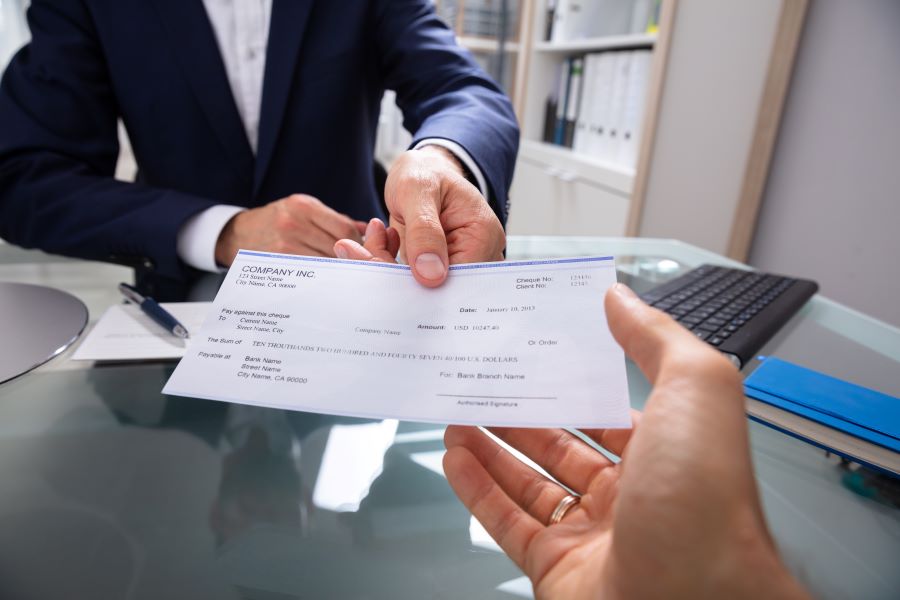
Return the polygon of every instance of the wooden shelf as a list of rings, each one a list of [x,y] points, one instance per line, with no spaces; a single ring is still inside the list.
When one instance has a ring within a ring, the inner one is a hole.
[[[630,34],[583,39],[563,42],[537,42],[534,46],[534,51],[549,53],[562,53],[585,52],[643,47],[652,47],[656,42],[657,34]]]
[[[474,52],[496,52],[499,48],[499,44],[497,39],[493,38],[469,36],[458,36],[457,40],[459,44]],[[517,52],[520,46],[518,42],[510,41],[504,42],[504,51],[509,52]]]

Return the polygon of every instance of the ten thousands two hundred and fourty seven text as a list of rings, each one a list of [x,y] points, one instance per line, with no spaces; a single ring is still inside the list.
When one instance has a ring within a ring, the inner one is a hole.
[[[519,357],[514,355],[474,355],[423,353],[370,350],[358,348],[348,348],[260,341],[251,341],[251,347],[255,349],[263,349],[336,355],[351,357],[369,358],[395,360],[424,361],[436,361],[458,363],[493,364],[501,365],[506,364],[515,364],[519,362]],[[243,344],[243,340],[209,337],[207,341],[228,346],[248,347]],[[221,359],[232,355],[218,352],[202,352],[203,358],[214,358]]]

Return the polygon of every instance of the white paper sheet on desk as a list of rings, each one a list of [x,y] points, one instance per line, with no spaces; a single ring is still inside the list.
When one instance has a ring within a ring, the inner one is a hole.
[[[518,426],[631,427],[624,356],[607,328],[603,305],[604,292],[615,282],[614,260],[608,257],[455,265],[444,285],[432,290],[417,284],[406,266],[239,251],[201,330],[162,391],[169,394],[322,413],[445,423]]]
[[[182,357],[191,340],[183,340],[168,332],[133,304],[122,304],[109,307],[98,322],[93,327],[72,356],[72,360],[106,360],[113,361],[173,359]],[[210,302],[190,302],[188,303],[160,303],[164,308],[186,327],[192,336],[199,331],[206,315],[212,305]]]

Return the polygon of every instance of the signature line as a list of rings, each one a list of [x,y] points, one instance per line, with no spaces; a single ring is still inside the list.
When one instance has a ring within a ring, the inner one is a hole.
[[[480,395],[449,394],[448,394],[436,394],[436,396],[441,397],[471,398],[490,399],[508,399],[531,400],[556,400],[557,397],[524,396],[502,396]]]

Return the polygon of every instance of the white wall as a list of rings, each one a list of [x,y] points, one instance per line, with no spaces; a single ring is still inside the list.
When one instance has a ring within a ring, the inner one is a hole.
[[[657,128],[639,233],[645,237],[676,238],[724,254],[727,250],[732,223],[740,194],[757,116],[783,0],[678,0]]]
[[[817,279],[825,295],[900,327],[900,3],[896,0],[811,0],[749,262],[759,268]]]

